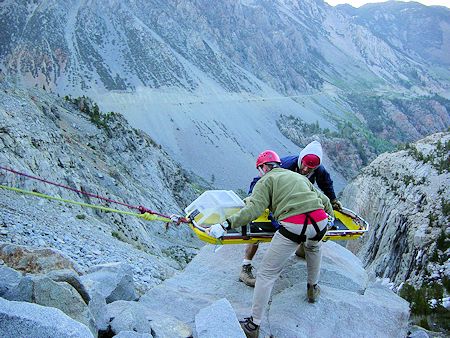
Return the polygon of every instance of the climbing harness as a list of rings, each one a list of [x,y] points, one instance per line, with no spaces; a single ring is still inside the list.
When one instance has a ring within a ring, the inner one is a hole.
[[[315,220],[311,217],[310,213],[305,213],[305,218],[303,226],[300,235],[294,233],[285,228],[283,224],[279,229],[280,234],[293,241],[300,244],[306,242],[306,235],[305,235],[308,225],[308,221],[311,222],[316,232],[316,236],[310,239],[316,241],[321,241],[325,235],[327,231],[327,226],[320,230]]]

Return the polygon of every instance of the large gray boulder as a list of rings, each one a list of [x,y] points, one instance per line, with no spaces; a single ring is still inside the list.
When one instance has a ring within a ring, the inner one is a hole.
[[[59,309],[72,318],[84,324],[95,334],[97,333],[97,328],[95,324],[95,320],[88,306],[75,288],[70,284],[63,282],[56,282],[45,276],[28,275],[22,278],[16,288],[5,293],[4,298],[13,301],[20,301],[34,303],[44,306],[51,307]]]
[[[33,302],[33,275],[28,275],[22,277],[16,287],[10,289],[1,296],[7,300],[16,301]]]
[[[109,326],[109,317],[108,317],[105,298],[94,290],[91,294],[91,299],[88,305],[89,309],[95,320],[96,327],[98,331],[107,331]]]
[[[113,263],[103,264],[91,267],[86,274],[81,277],[83,284],[92,292],[97,292],[105,298],[107,304],[119,300],[136,300],[137,296],[134,285],[133,278],[133,269],[129,264],[118,262]]]
[[[9,301],[0,297],[0,337],[5,338],[30,337],[49,338],[56,337],[79,338],[85,338],[94,337],[86,326],[72,319],[59,310],[51,307],[45,307],[35,304],[24,302]]]
[[[57,308],[59,309],[73,319],[78,321],[88,327],[94,335],[98,334],[94,318],[90,311],[90,309],[76,289],[66,282],[56,282],[47,277],[34,277],[33,294],[33,302],[44,306]]]
[[[202,309],[196,314],[195,321],[198,338],[212,338],[223,337],[244,338],[246,337],[241,327],[234,311],[229,301],[224,298],[213,303],[212,305]],[[220,332],[216,329],[220,326]]]
[[[22,277],[22,274],[15,270],[6,266],[0,265],[0,297],[4,297],[4,295],[13,290],[16,289]]]
[[[80,295],[83,299],[86,304],[89,304],[90,300],[89,294],[81,280],[80,276],[72,270],[66,269],[64,270],[55,270],[50,272],[46,274],[47,277],[56,282],[64,282],[70,284]]]
[[[187,325],[179,320],[168,314],[158,312],[156,308],[152,308],[142,303],[130,301],[117,301],[106,305],[109,318],[111,318],[110,326],[113,333],[117,334],[122,331],[132,331],[145,334],[150,334],[154,337],[187,338],[192,336],[192,329]]]

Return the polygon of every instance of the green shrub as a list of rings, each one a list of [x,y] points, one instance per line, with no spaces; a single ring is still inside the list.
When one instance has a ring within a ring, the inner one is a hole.
[[[422,287],[416,291],[412,301],[411,310],[413,314],[422,315],[426,315],[431,313],[431,311],[427,298],[427,289],[424,287]]]
[[[446,237],[448,237],[443,229],[442,229],[440,234],[438,238],[437,239],[437,248],[443,252],[445,252],[450,246],[450,240]]]
[[[438,283],[434,282],[427,287],[427,299],[435,299],[439,300],[443,298],[444,294],[444,290],[443,286]]]
[[[414,177],[411,175],[405,175],[402,180],[403,180],[406,186],[410,185],[408,184],[412,182],[414,185],[415,180],[414,182]]]
[[[431,309],[428,303],[427,296],[427,288],[423,287],[416,289],[412,286],[407,283],[405,283],[400,291],[399,295],[410,303],[411,309],[411,313],[415,315],[426,315],[431,313]]]
[[[450,278],[444,275],[444,277],[442,279],[443,286],[448,294],[449,292],[450,294]]]
[[[420,319],[418,325],[423,328],[427,330],[430,330],[430,326],[429,326],[427,317],[424,317]]]
[[[107,121],[115,114],[111,113],[105,114],[101,112],[97,104],[93,103],[91,99],[83,95],[82,97],[74,98],[66,95],[64,98],[67,101],[75,105],[80,111],[89,116],[90,121],[99,128],[105,130],[109,136],[110,132],[109,127]]]
[[[432,224],[435,224],[438,218],[439,217],[435,214],[431,212],[430,212],[428,216],[429,220],[429,225],[430,227],[434,225]]]
[[[444,216],[449,216],[450,214],[450,203],[449,201],[442,198],[441,201],[442,213],[443,211]]]
[[[439,261],[439,257],[438,250],[436,249],[434,249],[431,256],[429,260],[431,261],[429,262],[435,262],[435,263]]]
[[[407,283],[404,283],[399,293],[400,297],[404,298],[406,300],[411,303],[413,299],[415,291],[414,287],[411,285]]]

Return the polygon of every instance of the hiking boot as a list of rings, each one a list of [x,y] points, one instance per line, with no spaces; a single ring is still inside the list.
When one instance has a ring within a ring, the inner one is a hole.
[[[240,324],[242,329],[244,332],[247,338],[258,338],[259,332],[259,326],[253,323],[253,319],[252,317],[248,317],[241,320],[239,322]]]
[[[297,248],[296,252],[295,250],[295,255],[298,257],[305,259],[305,253],[304,244],[300,244]]]
[[[253,268],[251,264],[245,264],[247,265],[243,265],[242,268],[240,275],[239,280],[248,286],[252,287],[256,286],[255,285],[256,280],[252,272],[252,268]]]
[[[316,284],[312,286],[309,284],[307,284],[307,292],[308,302],[313,303],[315,303],[319,297],[320,293],[320,288],[318,284]]]

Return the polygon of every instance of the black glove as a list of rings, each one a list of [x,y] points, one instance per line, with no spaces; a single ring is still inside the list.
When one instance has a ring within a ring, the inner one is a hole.
[[[331,202],[332,206],[334,210],[341,211],[343,207],[341,202],[337,199],[333,199]]]

